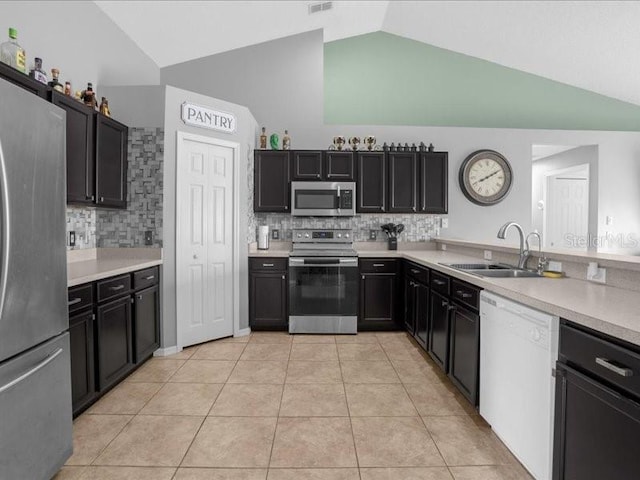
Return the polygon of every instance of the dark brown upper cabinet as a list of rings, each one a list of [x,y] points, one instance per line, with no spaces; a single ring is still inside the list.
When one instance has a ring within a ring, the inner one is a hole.
[[[254,150],[254,212],[290,212],[290,152],[278,150]]]
[[[385,152],[357,152],[357,170],[358,174],[356,191],[357,195],[357,202],[356,211],[359,213],[382,213],[386,212],[387,204],[387,160]]]
[[[78,204],[95,204],[95,122],[96,112],[73,98],[53,91],[51,102],[66,111],[67,185],[67,203]]]
[[[297,151],[291,151],[291,158],[292,168],[291,181],[318,181],[323,179],[323,156],[322,151],[316,150],[299,150]]]
[[[418,210],[418,189],[419,185],[418,176],[418,157],[416,152],[388,152],[388,169],[389,173],[388,190],[388,212],[397,213],[416,213]]]
[[[325,151],[325,166],[323,178],[328,181],[356,181],[356,173],[355,156],[353,152],[347,151]]]
[[[46,85],[33,79],[21,72],[7,65],[0,62],[0,78],[4,79],[44,99],[48,99],[50,88]]]
[[[127,157],[128,127],[108,117],[96,114],[96,202],[98,206],[117,208],[126,208],[127,180]]]
[[[420,195],[419,210],[421,213],[444,214],[448,212],[448,152],[421,152],[419,155],[420,171],[419,184]]]

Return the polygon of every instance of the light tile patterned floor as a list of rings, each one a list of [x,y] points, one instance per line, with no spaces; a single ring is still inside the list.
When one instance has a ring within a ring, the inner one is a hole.
[[[476,480],[515,480],[531,478],[468,403],[413,340],[404,333],[362,333],[355,336],[290,336],[285,333],[254,333],[249,337],[226,339],[196,346],[168,358],[153,358],[83,414],[74,423],[74,454],[54,480]]]

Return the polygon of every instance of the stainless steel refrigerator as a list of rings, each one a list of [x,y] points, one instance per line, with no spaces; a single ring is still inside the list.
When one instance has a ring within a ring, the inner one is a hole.
[[[65,114],[61,109],[5,81],[0,79],[0,479],[50,479],[72,453],[72,418],[65,240],[65,197],[66,183],[65,160]]]

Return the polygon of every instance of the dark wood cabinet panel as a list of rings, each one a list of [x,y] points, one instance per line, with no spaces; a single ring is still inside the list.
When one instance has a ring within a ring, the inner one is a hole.
[[[356,211],[359,213],[384,213],[387,209],[387,160],[385,152],[357,152],[357,199]]]
[[[93,311],[89,310],[72,316],[69,320],[70,355],[71,361],[72,406],[74,417],[78,414],[94,400],[96,394],[95,381],[94,348],[94,333],[93,329],[94,317]]]
[[[0,62],[0,78],[10,82],[44,99],[48,99],[50,88],[46,85],[31,78],[27,75],[5,64]]]
[[[159,346],[160,339],[159,322],[159,289],[157,285],[135,293],[134,298],[134,313],[135,363],[138,364],[150,357]]]
[[[413,152],[388,152],[388,159],[389,183],[388,192],[388,211],[394,213],[416,213],[418,209],[418,164],[417,153]]]
[[[256,150],[254,153],[254,211],[259,212],[290,212],[290,156],[288,151],[278,151]]]
[[[96,121],[96,202],[99,206],[117,208],[126,208],[127,180],[127,159],[128,127],[110,118],[97,114]]]
[[[640,471],[640,457],[637,453],[637,441],[640,436],[640,404],[624,396],[593,379],[565,365],[558,363],[556,371],[554,451],[553,458],[553,480],[592,479],[628,479],[637,478]]]
[[[437,364],[446,372],[448,369],[449,345],[449,309],[450,305],[447,297],[443,296],[435,290],[431,289],[430,296],[430,322],[428,328],[428,353]]]
[[[250,283],[249,290],[249,325],[252,330],[288,330],[288,294],[287,273],[284,271],[278,272],[250,271],[249,278]]]
[[[377,330],[390,330],[397,329],[396,317],[397,305],[397,275],[394,273],[362,273],[360,284],[360,308],[358,320],[358,331]]]
[[[104,391],[113,385],[130,372],[134,365],[133,360],[132,317],[131,305],[132,301],[130,294],[97,307],[96,333],[98,385],[99,391]]]
[[[323,152],[318,150],[304,150],[302,151],[291,151],[291,159],[292,169],[291,180],[296,181],[303,181],[307,180],[312,181],[320,181],[323,177]]]
[[[414,337],[418,343],[422,345],[426,349],[427,344],[429,317],[429,288],[427,285],[420,283],[416,283],[415,292],[415,326]]]
[[[451,380],[458,387],[461,392],[473,405],[477,405],[479,361],[479,315],[456,304],[451,316],[449,364],[448,373]]]
[[[73,98],[53,91],[51,96],[53,103],[66,111],[67,186],[67,203],[80,204],[95,204],[95,120],[96,112]]]
[[[404,275],[404,323],[405,329],[409,334],[414,335],[415,331],[416,296],[416,284],[410,276]]]
[[[422,213],[446,214],[448,210],[448,152],[422,152],[419,157],[420,167],[420,174],[419,178],[420,184],[420,200],[419,211]]]
[[[339,151],[325,151],[325,166],[323,178],[328,181],[356,181],[356,172],[355,157],[353,152]]]

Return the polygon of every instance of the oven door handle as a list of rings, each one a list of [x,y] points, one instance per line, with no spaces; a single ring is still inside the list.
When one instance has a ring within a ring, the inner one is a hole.
[[[347,267],[352,266],[357,267],[358,262],[358,258],[332,258],[328,259],[316,258],[289,258],[289,267],[299,267],[322,266],[334,266],[338,267],[340,266]]]

